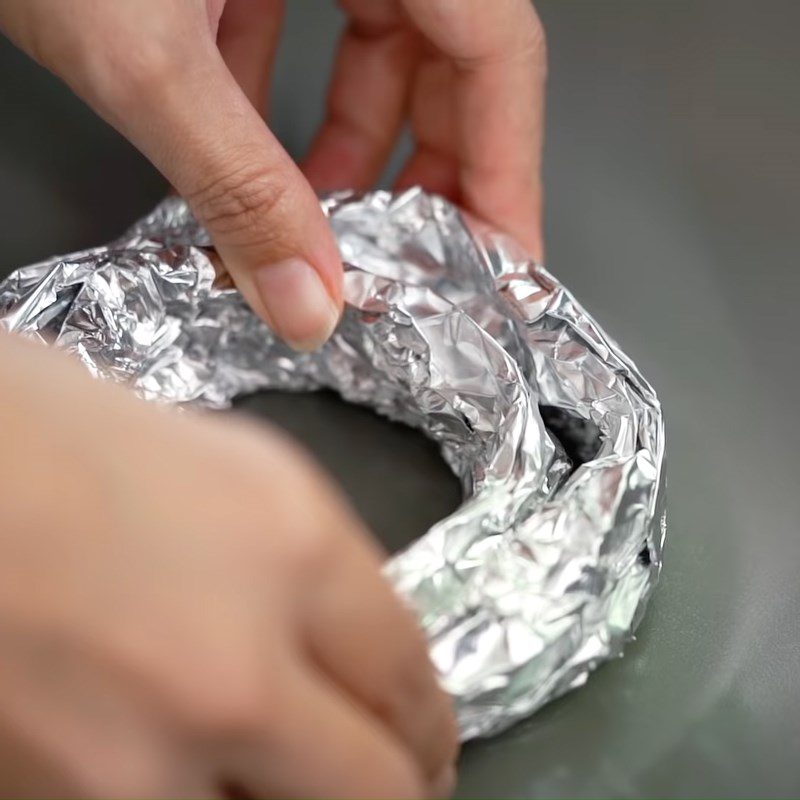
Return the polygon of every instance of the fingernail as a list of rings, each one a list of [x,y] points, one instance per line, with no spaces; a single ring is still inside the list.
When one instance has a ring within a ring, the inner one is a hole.
[[[255,273],[254,281],[275,332],[294,349],[307,351],[316,349],[327,340],[338,323],[339,315],[338,309],[329,295],[317,271],[309,263],[297,258],[291,258],[260,267]]]
[[[454,764],[449,764],[443,768],[431,785],[432,797],[437,798],[449,798],[455,789],[457,781],[457,773]]]

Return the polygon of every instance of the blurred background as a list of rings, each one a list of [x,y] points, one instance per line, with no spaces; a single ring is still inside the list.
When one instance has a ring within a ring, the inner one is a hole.
[[[586,685],[495,740],[467,745],[461,761],[460,797],[603,796],[797,796],[800,792],[800,469],[798,304],[800,289],[797,249],[800,196],[800,4],[792,0],[755,3],[735,0],[541,0],[536,4],[548,34],[550,61],[545,168],[548,264],[631,354],[658,391],[666,410],[669,460],[669,528],[663,578],[638,636],[622,660],[602,667]],[[28,262],[109,240],[158,201],[164,182],[132,148],[46,73],[2,40],[0,44],[0,275]],[[458,503],[458,488],[432,446],[418,435],[325,395],[294,398],[264,395],[244,404],[297,434],[327,464],[377,533],[391,548],[411,540]],[[302,154],[320,118],[328,67],[342,19],[333,5],[319,0],[291,0],[271,104],[273,129],[293,154]]]

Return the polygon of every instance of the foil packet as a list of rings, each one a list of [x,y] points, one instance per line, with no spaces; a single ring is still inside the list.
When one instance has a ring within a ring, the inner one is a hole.
[[[36,338],[70,351],[96,376],[125,384],[145,399],[167,403],[222,408],[240,394],[267,389],[306,391],[324,387],[423,431],[439,443],[443,456],[464,486],[464,504],[387,563],[385,573],[418,615],[443,685],[454,699],[463,740],[496,733],[585,681],[597,664],[619,655],[640,620],[660,571],[665,530],[664,422],[657,396],[638,370],[565,287],[506,236],[469,220],[447,201],[415,189],[400,193],[335,193],[321,199],[344,260],[346,311],[330,342],[313,354],[298,354],[285,347],[250,310],[236,289],[216,287],[209,239],[180,198],[168,198],[115,242],[19,269],[0,285],[0,328]]]

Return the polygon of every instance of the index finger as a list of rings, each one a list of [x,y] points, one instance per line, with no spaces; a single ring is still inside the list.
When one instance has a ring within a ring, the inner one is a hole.
[[[516,236],[537,258],[541,258],[541,186],[540,175],[546,69],[546,49],[543,29],[530,0],[402,0],[403,6],[421,32],[452,63],[455,116],[453,126],[462,200],[470,210]]]

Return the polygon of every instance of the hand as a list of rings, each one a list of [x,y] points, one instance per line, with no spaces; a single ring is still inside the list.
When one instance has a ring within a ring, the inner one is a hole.
[[[58,75],[145,154],[187,200],[207,229],[235,282],[257,313],[294,347],[310,350],[328,338],[341,311],[341,265],[336,246],[312,189],[367,188],[377,180],[404,122],[409,121],[417,147],[397,182],[402,186],[417,184],[450,197],[481,217],[515,235],[537,257],[541,257],[539,161],[541,148],[545,60],[543,31],[528,0],[341,0],[350,22],[343,36],[331,84],[327,115],[302,172],[268,130],[257,110],[264,102],[280,26],[282,0],[0,0],[0,27],[27,52]]]
[[[457,744],[449,702],[437,686],[420,631],[379,574],[380,556],[340,497],[289,442],[244,423],[183,414],[144,404],[117,387],[93,381],[63,355],[0,335],[0,429],[4,430],[0,467],[0,797],[220,797],[230,792],[251,797],[419,797],[448,792]]]

